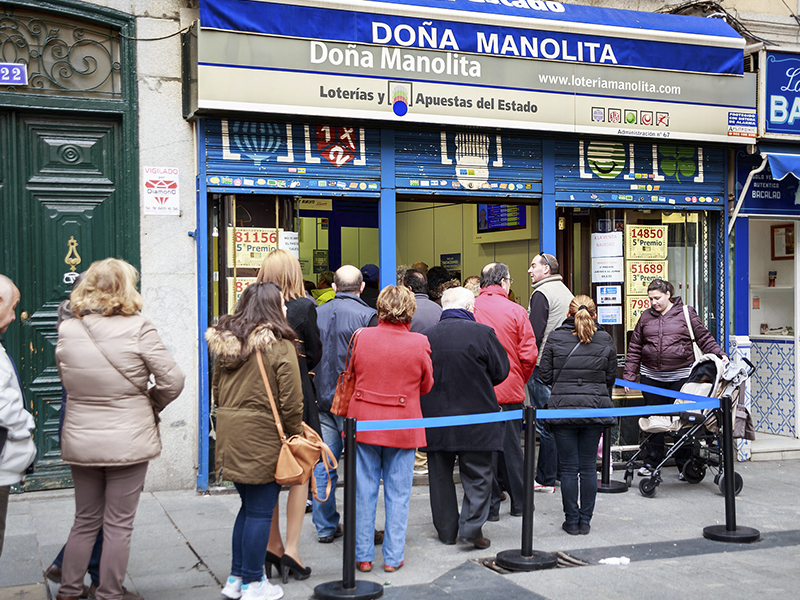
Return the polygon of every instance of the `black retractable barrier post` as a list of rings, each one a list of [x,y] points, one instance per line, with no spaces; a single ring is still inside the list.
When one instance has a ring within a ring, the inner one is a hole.
[[[601,468],[601,478],[598,482],[598,493],[620,493],[627,492],[628,488],[627,484],[624,482],[610,480],[611,450],[611,427],[606,427],[603,432],[602,455],[601,459],[602,463]]]
[[[722,420],[720,424],[722,428],[723,454],[723,481],[721,485],[724,489],[726,516],[726,524],[708,526],[704,528],[703,533],[705,538],[716,541],[744,543],[754,542],[760,540],[760,533],[757,529],[741,526],[737,526],[735,508],[735,481],[733,427],[732,410],[732,396],[725,396],[720,399],[722,414]]]
[[[495,560],[496,564],[508,570],[523,571],[543,570],[556,567],[558,559],[555,554],[533,550],[534,481],[536,464],[535,453],[536,408],[531,406],[524,408],[525,436],[524,469],[524,494],[521,550],[509,550],[498,553]]]
[[[345,421],[345,431],[344,450],[345,454],[344,491],[344,534],[343,573],[342,580],[323,583],[315,587],[313,596],[319,600],[336,600],[344,598],[352,600],[370,600],[380,598],[384,592],[383,586],[375,582],[360,580],[355,579],[356,474],[356,419],[348,417]]]

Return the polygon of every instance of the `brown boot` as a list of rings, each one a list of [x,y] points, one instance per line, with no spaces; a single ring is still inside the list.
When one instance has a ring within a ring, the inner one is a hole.
[[[61,584],[62,571],[61,569],[53,564],[51,564],[44,574],[47,579],[55,583]]]

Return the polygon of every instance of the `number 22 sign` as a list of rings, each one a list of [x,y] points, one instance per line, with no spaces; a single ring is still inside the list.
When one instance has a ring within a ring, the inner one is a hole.
[[[0,63],[0,85],[28,85],[27,69],[26,64],[14,63]]]

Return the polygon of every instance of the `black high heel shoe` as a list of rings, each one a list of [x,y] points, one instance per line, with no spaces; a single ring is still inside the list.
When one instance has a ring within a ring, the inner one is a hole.
[[[265,564],[265,568],[266,574],[268,579],[272,577],[272,568],[274,565],[279,574],[281,570],[282,557],[280,557],[271,552],[267,551],[266,556]]]
[[[280,559],[283,583],[286,584],[289,580],[289,576],[291,575],[297,580],[304,580],[309,578],[312,571],[310,567],[302,567],[292,558],[285,553]]]

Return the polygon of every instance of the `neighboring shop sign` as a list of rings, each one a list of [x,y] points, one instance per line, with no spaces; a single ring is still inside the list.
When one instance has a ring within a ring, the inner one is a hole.
[[[375,195],[379,194],[380,168],[380,146],[378,130],[346,124],[338,125],[247,121],[232,119],[214,120],[210,119],[206,121],[206,135],[207,185],[211,188],[262,190],[264,194],[276,192],[329,195]],[[326,210],[324,206],[309,209]]]
[[[788,176],[781,180],[774,180],[768,164],[763,171],[754,175],[745,195],[742,212],[748,214],[787,215],[796,216],[800,210],[800,185],[796,177]],[[738,197],[750,171],[760,166],[762,159],[760,154],[751,155],[744,152],[737,152],[737,183],[736,196]]]
[[[626,256],[629,260],[634,259],[641,259],[662,260],[667,258],[668,242],[667,229],[669,228],[665,225],[627,225],[626,230]]]
[[[244,290],[246,288],[251,284],[256,282],[256,277],[227,277],[228,302],[227,304],[230,315],[234,312],[239,298]]]
[[[784,52],[766,51],[761,53],[763,67],[759,82],[761,105],[759,113],[759,136],[786,139],[788,135],[794,140],[800,139],[800,54]]]
[[[705,210],[720,210],[724,209],[725,173],[724,152],[719,149],[680,143],[625,143],[617,141],[593,139],[577,139],[556,141],[556,205],[639,205],[645,208],[660,208],[670,210],[689,207]]]
[[[234,229],[229,227],[227,236],[228,242],[227,250],[228,268],[260,268],[264,257],[270,252],[278,248],[285,249],[299,258],[299,234],[295,232],[286,232],[282,229],[254,228],[247,228],[242,227]]]
[[[435,0],[410,4],[373,3],[356,6],[323,1],[304,6],[280,3],[220,0],[200,3],[201,27],[196,36],[197,109],[251,111],[418,123],[498,127],[670,139],[699,139],[718,142],[748,143],[756,136],[755,75],[742,73],[742,39],[726,25],[703,19],[690,21],[671,16],[561,4],[563,14],[531,9],[525,2],[479,3],[461,0],[443,5]],[[509,27],[508,16],[536,17],[536,21],[518,21]],[[637,23],[635,32],[627,29],[626,22]]]
[[[142,167],[142,215],[180,215],[179,190],[179,169],[172,167]]]

